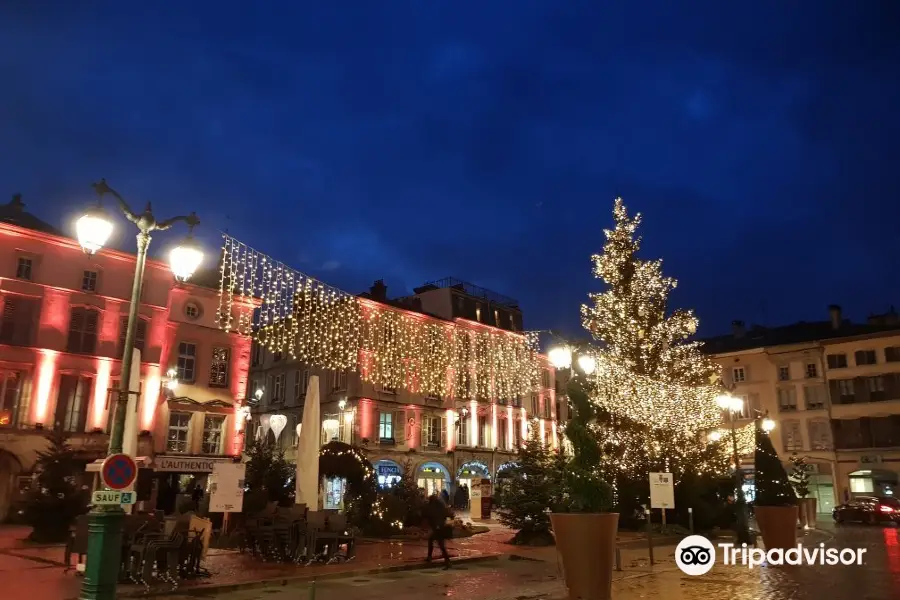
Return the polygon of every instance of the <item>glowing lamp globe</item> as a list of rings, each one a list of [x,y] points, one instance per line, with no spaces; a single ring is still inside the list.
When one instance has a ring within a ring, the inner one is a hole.
[[[175,277],[179,281],[186,281],[194,274],[201,263],[203,258],[203,253],[198,244],[190,236],[180,244],[171,250],[169,257],[170,261],[170,267]]]
[[[720,441],[722,437],[722,433],[719,431],[713,431],[709,433],[708,438],[711,442],[716,442]]]
[[[591,375],[596,369],[597,364],[596,360],[593,356],[589,355],[580,355],[577,360],[579,368],[583,373],[587,375]]]
[[[769,418],[763,418],[761,425],[762,429],[767,433],[771,432],[776,426],[775,421]]]
[[[89,254],[94,254],[105,245],[112,233],[113,229],[113,222],[101,207],[97,206],[88,210],[84,215],[80,217],[76,223],[76,233],[79,243],[85,252]]]
[[[572,362],[572,352],[567,346],[556,346],[548,351],[548,358],[553,366],[558,369],[570,369]]]

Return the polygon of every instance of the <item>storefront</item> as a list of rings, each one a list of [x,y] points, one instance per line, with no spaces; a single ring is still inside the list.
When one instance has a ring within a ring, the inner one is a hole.
[[[877,469],[863,469],[849,473],[850,496],[898,496],[898,473],[892,471]]]
[[[138,502],[146,499],[165,514],[181,513],[191,509],[195,510],[209,501],[209,481],[215,462],[233,462],[232,458],[192,456],[156,455],[150,464],[150,469],[140,468],[136,488]],[[199,496],[199,507],[195,505]]]
[[[402,469],[398,463],[390,460],[379,460],[374,464],[377,480],[378,488],[389,488],[396,484],[401,478]]]
[[[425,490],[426,495],[438,494],[444,490],[449,490],[450,475],[447,469],[439,463],[433,462],[426,462],[418,469],[417,478],[417,486]]]
[[[481,479],[491,479],[490,471],[487,465],[480,461],[470,461],[462,465],[459,469],[457,476],[458,485],[464,485],[471,490],[472,479],[480,478]]]
[[[325,480],[324,484],[323,505],[323,510],[343,510],[343,497],[346,490],[346,480],[342,478],[330,478]]]

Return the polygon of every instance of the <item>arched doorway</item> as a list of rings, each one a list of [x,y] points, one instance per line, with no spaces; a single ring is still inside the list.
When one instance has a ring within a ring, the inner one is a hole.
[[[417,486],[425,490],[426,496],[439,493],[444,490],[449,490],[449,482],[450,478],[448,470],[442,465],[436,462],[426,462],[419,467],[417,474]]]
[[[471,490],[472,479],[480,478],[483,479],[491,479],[490,471],[487,465],[479,461],[472,461],[462,464],[458,470],[457,477],[458,485],[464,485]]]
[[[399,464],[394,461],[385,459],[377,461],[374,465],[378,487],[385,489],[389,488],[396,484],[401,479],[402,470]]]
[[[900,496],[898,492],[898,473],[892,471],[873,469],[863,469],[849,473],[850,492],[851,496]]]
[[[0,450],[0,522],[4,522],[9,517],[14,495],[17,491],[17,478],[21,471],[21,465],[19,461],[13,454]]]

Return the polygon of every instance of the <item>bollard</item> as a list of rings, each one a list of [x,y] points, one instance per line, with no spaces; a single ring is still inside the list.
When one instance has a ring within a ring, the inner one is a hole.
[[[618,571],[622,571],[621,560],[621,552],[620,548],[617,547],[615,551],[615,570]]]
[[[310,585],[309,594],[309,600],[315,600],[316,592],[316,583],[315,579],[313,579]]]
[[[689,530],[692,535],[694,532],[693,507],[689,507],[688,509],[689,521]]]
[[[651,566],[655,565],[653,549],[652,532],[652,524],[651,513],[649,509],[646,510],[647,520],[647,534],[649,554],[649,561]]]

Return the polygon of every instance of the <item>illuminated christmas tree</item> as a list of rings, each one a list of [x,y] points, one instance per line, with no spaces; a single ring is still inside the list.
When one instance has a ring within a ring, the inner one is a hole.
[[[592,257],[595,276],[606,284],[604,291],[589,295],[593,303],[582,306],[582,324],[602,346],[595,353],[597,368],[589,377],[591,400],[598,408],[593,434],[601,441],[603,466],[608,480],[615,481],[620,503],[627,503],[646,496],[648,471],[672,472],[678,480],[683,473],[722,473],[727,468],[729,453],[725,443],[709,443],[706,434],[720,424],[720,412],[714,400],[719,391],[712,384],[719,367],[700,352],[700,343],[687,341],[697,330],[698,321],[690,310],[669,310],[669,296],[677,281],[662,274],[662,260],[645,260],[638,256],[642,239],[636,234],[641,221],[640,213],[630,217],[621,199],[616,199],[613,210],[615,228],[605,231],[606,241],[602,253]]]
[[[769,435],[758,425],[756,431],[756,446],[754,458],[755,496],[755,505],[760,506],[790,506],[797,504],[797,498],[786,471],[775,450]]]

